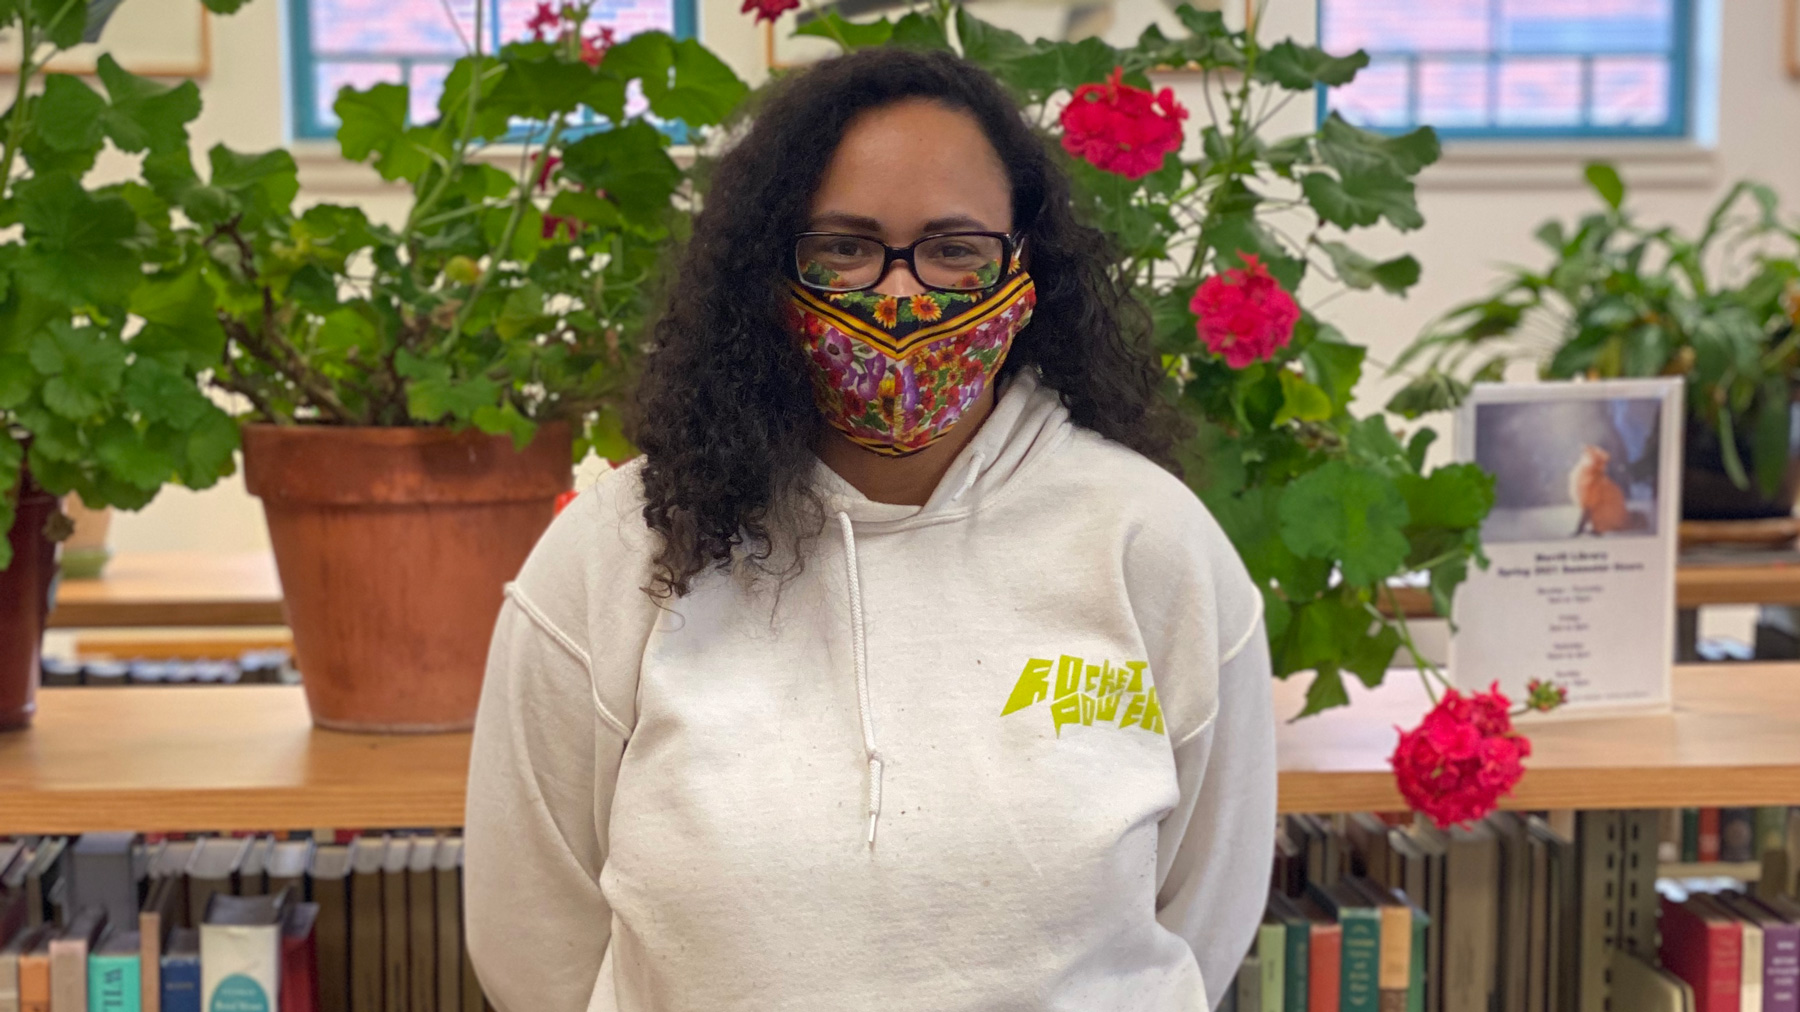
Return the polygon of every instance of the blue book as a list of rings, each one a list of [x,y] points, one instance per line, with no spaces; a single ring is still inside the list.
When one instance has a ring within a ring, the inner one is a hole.
[[[1308,883],[1308,894],[1340,924],[1342,933],[1341,952],[1340,1012],[1379,1012],[1378,972],[1379,968],[1380,916],[1374,905],[1346,880],[1322,889],[1315,883]]]
[[[161,1000],[163,1012],[201,1012],[199,935],[196,930],[189,928],[176,928],[170,932],[168,944],[161,961]]]

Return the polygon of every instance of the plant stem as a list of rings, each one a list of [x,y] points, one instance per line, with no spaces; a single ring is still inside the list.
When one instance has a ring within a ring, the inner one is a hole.
[[[10,194],[13,167],[16,155],[23,141],[27,117],[27,102],[33,77],[40,69],[33,59],[38,44],[36,30],[31,20],[31,5],[27,3],[19,6],[21,46],[20,66],[17,77],[17,91],[8,115],[8,126],[3,155],[0,155],[0,200]]]
[[[422,218],[441,199],[457,172],[465,162],[467,149],[472,141],[479,97],[486,75],[486,70],[482,56],[482,12],[483,0],[476,0],[474,7],[474,38],[473,55],[475,59],[471,71],[468,92],[468,102],[459,138],[452,151],[449,163],[440,168],[440,177],[424,199],[415,204],[401,232],[401,245],[406,245],[413,232],[424,225]]]
[[[499,260],[508,255],[527,206],[531,204],[535,188],[530,177],[530,146],[528,141],[522,154],[522,168],[514,207],[503,232],[492,253],[494,263],[476,279],[466,300],[458,309],[449,334],[442,345],[441,351],[446,354],[456,346],[470,314],[494,274]],[[539,150],[541,156],[554,148],[566,124],[566,116],[559,113]]]

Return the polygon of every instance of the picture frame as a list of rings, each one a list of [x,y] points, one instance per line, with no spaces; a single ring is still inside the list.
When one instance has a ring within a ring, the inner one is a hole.
[[[1668,710],[1676,639],[1675,571],[1680,517],[1684,409],[1683,382],[1678,378],[1476,385],[1456,413],[1455,459],[1478,464],[1495,479],[1495,502],[1481,529],[1487,568],[1471,568],[1455,599],[1449,666],[1451,680],[1464,691],[1483,691],[1496,682],[1513,701],[1525,700],[1532,680],[1549,681],[1567,691],[1567,702],[1546,719]]]
[[[1795,79],[1800,79],[1800,0],[1785,0],[1783,17],[1782,36],[1784,64],[1787,75]]]
[[[96,73],[99,54],[110,53],[124,69],[140,76],[205,79],[212,71],[212,17],[199,0],[134,0],[120,5],[108,21],[99,42],[79,45],[59,55],[45,66],[48,72],[91,76]],[[20,67],[18,40],[0,32],[0,76],[18,74]]]

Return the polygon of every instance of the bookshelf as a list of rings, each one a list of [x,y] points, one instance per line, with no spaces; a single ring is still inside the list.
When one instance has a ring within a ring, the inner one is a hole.
[[[52,627],[243,626],[286,625],[274,559],[270,553],[147,552],[121,553],[112,559],[100,579],[60,581],[49,623]]]
[[[40,696],[40,714],[32,730],[0,736],[0,834],[128,830],[150,831],[267,829],[271,827],[458,826],[462,819],[469,735],[365,736],[312,729],[300,689],[286,685],[45,690]],[[1800,664],[1690,666],[1676,669],[1676,712],[1664,715],[1539,723],[1529,729],[1535,747],[1528,774],[1506,807],[1519,809],[1634,808],[1800,803]],[[1403,808],[1386,764],[1397,725],[1412,725],[1428,704],[1414,673],[1397,669],[1377,691],[1351,684],[1353,706],[1278,729],[1282,812],[1397,810]],[[1276,713],[1283,719],[1300,710],[1306,676],[1275,684]]]

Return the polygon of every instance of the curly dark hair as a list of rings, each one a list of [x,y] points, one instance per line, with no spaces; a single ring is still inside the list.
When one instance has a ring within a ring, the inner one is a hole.
[[[1149,340],[1149,319],[1114,271],[1117,260],[1104,233],[1075,220],[1068,178],[1046,143],[991,74],[951,54],[883,47],[830,59],[779,81],[760,104],[746,133],[716,164],[690,239],[678,258],[663,313],[655,324],[638,387],[631,435],[643,454],[644,519],[662,537],[649,592],[659,598],[686,595],[694,578],[709,568],[727,569],[741,550],[744,560],[763,569],[784,538],[795,548],[784,574],[802,565],[799,546],[822,530],[823,510],[807,483],[821,426],[803,352],[784,324],[782,275],[794,235],[806,227],[812,198],[846,129],[859,114],[903,100],[924,97],[976,118],[1009,174],[1014,217],[1038,297],[1032,320],[1017,337],[998,380],[1031,367],[1060,395],[1074,422],[1132,448],[1172,470],[1182,423],[1161,391],[1163,376]]]

